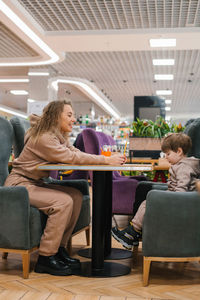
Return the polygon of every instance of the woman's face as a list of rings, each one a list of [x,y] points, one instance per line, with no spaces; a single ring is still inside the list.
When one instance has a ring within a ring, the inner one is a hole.
[[[74,114],[71,106],[66,104],[65,106],[64,104],[64,108],[62,113],[61,114],[59,122],[60,120],[60,128],[62,132],[71,132],[73,127],[73,125],[75,121]]]

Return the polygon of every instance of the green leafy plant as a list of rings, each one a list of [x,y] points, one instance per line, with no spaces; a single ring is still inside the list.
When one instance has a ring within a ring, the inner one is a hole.
[[[179,125],[175,124],[169,125],[162,117],[158,117],[154,123],[152,120],[146,120],[137,118],[137,121],[134,121],[130,130],[130,136],[137,137],[143,137],[160,138],[164,137],[167,133],[172,132],[180,132],[184,130],[184,128],[180,123]]]

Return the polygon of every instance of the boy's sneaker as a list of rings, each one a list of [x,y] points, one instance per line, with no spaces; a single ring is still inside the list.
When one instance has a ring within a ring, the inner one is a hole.
[[[142,235],[141,232],[136,231],[132,225],[130,224],[123,230],[119,230],[115,227],[112,228],[111,232],[113,237],[125,247],[126,249],[131,250],[133,246],[138,246],[139,244],[139,239],[140,239]]]

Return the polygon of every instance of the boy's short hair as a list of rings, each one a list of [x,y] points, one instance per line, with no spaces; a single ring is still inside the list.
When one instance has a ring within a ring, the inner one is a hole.
[[[164,138],[161,144],[161,150],[165,153],[169,150],[176,152],[178,151],[178,148],[182,148],[184,155],[185,155],[188,153],[192,146],[192,142],[191,138],[187,135],[183,133],[171,133],[164,137]]]

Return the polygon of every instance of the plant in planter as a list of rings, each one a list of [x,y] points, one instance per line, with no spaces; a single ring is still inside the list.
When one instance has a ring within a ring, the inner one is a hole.
[[[130,130],[129,150],[132,151],[131,156],[144,157],[158,158],[160,154],[161,148],[161,140],[167,133],[172,132],[179,132],[185,129],[180,125],[173,124],[170,126],[162,117],[158,117],[154,123],[152,120],[143,120],[137,119],[137,121],[134,121]]]
[[[132,138],[133,137],[143,137],[160,138],[164,137],[167,133],[171,131],[170,128],[170,127],[166,121],[161,117],[158,117],[154,123],[152,120],[141,120],[138,118],[136,119],[138,120],[133,122],[131,130],[130,130]]]

